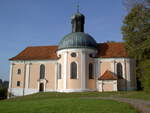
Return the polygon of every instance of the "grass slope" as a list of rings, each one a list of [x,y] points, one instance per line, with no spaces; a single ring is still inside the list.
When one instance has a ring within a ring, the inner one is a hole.
[[[0,102],[0,113],[136,113],[136,110],[134,109],[129,105],[125,103],[118,102],[109,100],[101,100],[94,98],[96,99],[87,98],[90,97],[94,97],[108,95],[109,95],[114,93],[105,93],[102,95],[102,93],[94,92],[86,92],[84,93],[44,93],[40,93],[28,96],[20,97],[12,99],[1,101]]]

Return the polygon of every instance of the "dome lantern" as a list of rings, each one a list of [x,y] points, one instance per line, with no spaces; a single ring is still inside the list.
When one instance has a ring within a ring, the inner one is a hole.
[[[77,8],[77,13],[74,14],[71,19],[73,20],[71,20],[72,28],[72,32],[84,32],[84,26],[85,20],[85,16],[79,12],[79,8]]]

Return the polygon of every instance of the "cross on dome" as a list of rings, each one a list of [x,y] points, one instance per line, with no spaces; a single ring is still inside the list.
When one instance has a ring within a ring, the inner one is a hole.
[[[77,3],[77,13],[79,13],[79,7],[80,9],[79,0]]]

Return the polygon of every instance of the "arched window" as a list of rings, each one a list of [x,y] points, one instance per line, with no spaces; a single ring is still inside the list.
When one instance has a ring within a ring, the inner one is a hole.
[[[40,67],[40,79],[44,79],[45,77],[45,65],[41,64]]]
[[[57,69],[58,79],[61,79],[61,64],[57,64]]]
[[[122,65],[121,63],[117,63],[117,75],[121,77],[123,76]]]
[[[21,69],[18,69],[17,72],[17,74],[21,74]]]
[[[71,66],[70,70],[71,68],[70,73],[71,71],[71,79],[77,79],[77,64],[74,62],[72,62],[70,68]]]
[[[93,71],[93,64],[91,62],[89,65],[89,79],[93,79],[94,78]]]

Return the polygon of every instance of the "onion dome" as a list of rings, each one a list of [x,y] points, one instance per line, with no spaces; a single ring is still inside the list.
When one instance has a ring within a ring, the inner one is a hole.
[[[75,32],[71,33],[67,35],[60,41],[59,45],[58,50],[72,48],[88,48],[95,49],[97,48],[97,44],[96,42],[90,35],[83,32]]]
[[[86,48],[97,49],[97,44],[93,37],[86,33],[84,33],[84,26],[85,20],[85,16],[78,11],[78,12],[73,15],[71,19],[73,20],[71,21],[72,27],[72,33],[70,33],[63,38],[60,42],[58,48],[58,50],[66,49],[71,48]]]

